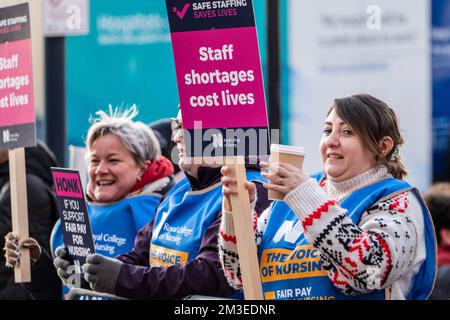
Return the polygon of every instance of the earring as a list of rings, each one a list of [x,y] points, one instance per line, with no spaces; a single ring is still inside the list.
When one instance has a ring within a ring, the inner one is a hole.
[[[399,154],[400,148],[400,146],[396,146],[396,147],[393,152],[390,158],[390,161],[396,161]]]

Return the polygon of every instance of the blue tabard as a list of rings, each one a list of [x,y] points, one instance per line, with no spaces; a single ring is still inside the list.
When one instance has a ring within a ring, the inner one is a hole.
[[[155,218],[153,233],[150,244],[150,266],[168,266],[187,262],[194,259],[198,256],[203,236],[206,231],[216,219],[222,208],[222,185],[219,183],[206,189],[198,191],[191,191],[191,186],[187,177],[176,185],[167,195],[158,208]],[[250,172],[247,172],[247,180],[252,181],[267,182],[258,172]]]
[[[130,196],[120,201],[110,204],[101,204],[88,202],[87,207],[91,225],[96,253],[109,257],[113,257],[131,251],[134,246],[134,242],[137,232],[149,222],[153,219],[156,208],[161,200],[161,196],[154,194],[142,194]],[[60,221],[59,219],[52,230],[51,241],[51,246],[53,254],[57,247],[64,245]],[[68,293],[69,288],[64,285],[63,290],[64,295]]]
[[[359,296],[351,296],[341,293],[333,284],[323,268],[319,250],[309,244],[304,235],[302,224],[293,211],[283,201],[275,201],[271,207],[271,213],[266,230],[263,236],[259,251],[260,269],[265,299],[275,299],[279,300],[294,299],[317,300],[349,300],[362,299],[367,300],[386,299],[385,290],[381,290]],[[418,191],[405,182],[391,178],[356,191],[349,195],[339,206],[346,209],[349,217],[357,225],[363,213],[374,204],[386,197],[408,191],[412,191],[420,202],[424,218],[426,249],[426,258],[414,280],[414,284],[406,299],[426,299],[431,292],[436,274],[436,241],[432,219]],[[323,175],[317,175],[313,177],[320,181]]]

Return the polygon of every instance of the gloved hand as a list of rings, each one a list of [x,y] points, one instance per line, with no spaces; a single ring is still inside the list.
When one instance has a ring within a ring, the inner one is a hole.
[[[30,238],[26,239],[19,244],[19,238],[10,231],[5,237],[5,246],[3,250],[5,251],[5,263],[7,267],[13,268],[19,263],[20,259],[20,250],[23,248],[28,248],[30,251],[30,259],[32,265],[36,263],[39,259],[41,255],[42,251],[40,246],[38,242],[34,238]]]
[[[66,250],[62,245],[56,249],[55,254],[56,256],[53,262],[56,269],[58,275],[64,284],[68,286],[78,288],[89,289],[89,284],[85,280],[82,274],[76,273],[76,269],[74,265],[72,265],[68,259],[68,255]]]
[[[67,259],[67,253],[64,247],[61,246],[56,249],[55,254],[56,256],[53,262],[54,265],[57,271],[57,273],[60,278],[63,282],[65,284],[67,284],[69,277],[73,274],[75,270],[69,270],[70,264],[70,263]]]
[[[111,294],[115,294],[115,289],[117,280],[121,267],[123,263],[116,259],[108,258],[102,255],[98,254],[92,254],[87,257],[86,262],[83,266],[84,276],[85,280],[89,282],[91,289],[98,292],[102,292]]]

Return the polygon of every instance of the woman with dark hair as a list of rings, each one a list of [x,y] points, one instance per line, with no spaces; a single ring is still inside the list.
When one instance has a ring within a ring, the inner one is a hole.
[[[436,274],[436,243],[433,225],[428,211],[417,189],[403,180],[406,170],[399,155],[399,150],[403,142],[394,111],[383,102],[366,94],[337,99],[329,110],[320,144],[324,172],[310,177],[301,170],[285,163],[261,163],[261,167],[269,170],[264,176],[270,181],[264,187],[284,194],[284,201],[276,201],[260,217],[257,224],[256,235],[263,289],[266,299],[427,299],[432,289]],[[237,288],[241,287],[239,263],[234,234],[228,196],[235,191],[235,181],[228,176],[223,181],[224,209],[219,240],[221,261],[230,284]],[[253,186],[249,183],[248,188],[252,202],[256,199]],[[222,167],[225,177],[228,169]]]

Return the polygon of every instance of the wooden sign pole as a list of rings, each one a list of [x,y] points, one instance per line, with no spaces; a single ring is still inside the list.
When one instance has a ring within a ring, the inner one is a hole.
[[[246,300],[263,300],[263,294],[256,247],[250,203],[248,191],[245,187],[246,178],[245,159],[242,155],[239,157],[226,157],[225,162],[231,171],[229,175],[237,180],[237,186],[238,194],[231,197],[231,204],[238,251],[243,285],[244,295]]]
[[[24,148],[15,149],[9,150],[9,163],[10,177],[11,199],[11,212],[13,233],[19,237],[19,241],[23,241],[29,237],[28,217],[27,198],[26,172],[25,169],[25,152]],[[15,267],[15,282],[20,283],[31,282],[31,274],[30,253],[29,249],[23,248],[20,251],[20,262]]]

